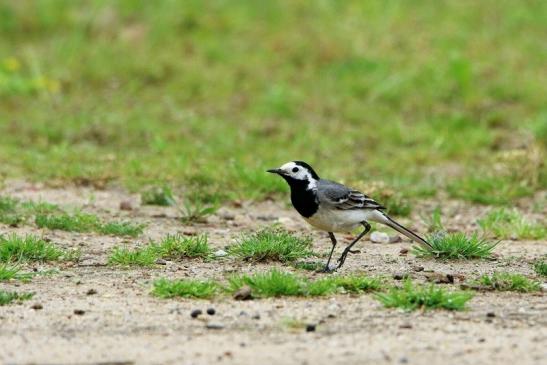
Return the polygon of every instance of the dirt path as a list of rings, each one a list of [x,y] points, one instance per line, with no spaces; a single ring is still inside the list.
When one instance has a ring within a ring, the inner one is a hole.
[[[82,261],[76,265],[29,265],[38,270],[59,269],[53,274],[36,276],[30,283],[12,282],[0,283],[2,289],[36,292],[34,299],[22,304],[0,307],[0,361],[7,364],[93,364],[97,363],[118,364],[361,364],[541,364],[547,362],[547,304],[545,294],[479,293],[469,303],[469,310],[457,313],[438,311],[405,313],[397,310],[386,310],[370,295],[355,296],[337,295],[320,299],[271,299],[240,302],[227,297],[211,301],[193,300],[160,300],[149,295],[151,283],[157,277],[224,278],[229,272],[256,272],[272,266],[243,263],[230,259],[207,262],[195,261],[171,262],[153,269],[121,269],[105,266],[109,250],[116,245],[125,244],[131,247],[171,233],[207,233],[214,248],[225,248],[244,232],[277,222],[291,230],[313,234],[315,251],[324,252],[329,248],[328,238],[321,234],[310,231],[294,212],[274,202],[244,203],[242,207],[224,207],[204,224],[185,226],[175,219],[177,212],[172,208],[140,207],[137,196],[118,191],[94,191],[86,189],[48,189],[22,183],[11,184],[3,193],[25,199],[42,200],[68,207],[79,207],[109,219],[127,219],[148,224],[145,234],[137,239],[41,230],[28,225],[16,228],[0,225],[0,234],[13,232],[21,234],[31,232],[43,235],[63,247],[82,249]],[[422,282],[427,271],[456,274],[467,278],[496,271],[508,271],[534,275],[529,261],[547,253],[547,242],[502,241],[496,250],[500,257],[494,261],[450,262],[444,263],[398,255],[402,247],[410,247],[408,242],[380,245],[366,241],[360,247],[361,253],[350,256],[342,273],[357,272],[389,276],[403,272]],[[473,215],[484,209],[453,203],[445,215],[449,227],[468,230],[475,228]],[[301,328],[286,326],[289,320],[317,324],[317,332],[306,332]],[[216,315],[191,319],[189,311],[198,308],[203,310],[214,306]],[[131,201],[135,209],[131,211],[120,211],[120,201]],[[416,214],[413,226],[419,230],[426,229]],[[38,302],[43,309],[32,309]],[[422,266],[424,271],[415,271],[416,266]]]

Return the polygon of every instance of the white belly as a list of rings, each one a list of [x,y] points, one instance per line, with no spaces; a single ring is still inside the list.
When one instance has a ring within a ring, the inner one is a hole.
[[[363,209],[349,210],[323,209],[320,206],[318,210],[311,218],[304,218],[308,223],[318,229],[329,232],[350,232],[357,227],[364,221],[378,221],[377,217],[380,213],[374,210]]]

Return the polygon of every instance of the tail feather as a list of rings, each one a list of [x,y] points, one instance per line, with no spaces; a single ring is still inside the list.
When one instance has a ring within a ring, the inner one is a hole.
[[[371,219],[377,222],[384,224],[392,228],[410,239],[427,248],[432,248],[432,246],[423,238],[418,235],[407,228],[398,223],[383,212],[377,211],[379,214],[375,215],[375,219]]]

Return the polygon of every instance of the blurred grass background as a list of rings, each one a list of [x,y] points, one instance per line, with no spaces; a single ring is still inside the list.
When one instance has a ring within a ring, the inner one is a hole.
[[[76,0],[9,0],[0,2],[0,174],[4,178],[24,178],[62,185],[68,183],[102,185],[120,183],[134,191],[149,185],[165,184],[184,189],[188,198],[209,202],[243,198],[260,198],[286,189],[284,182],[263,172],[295,158],[310,162],[323,177],[339,179],[365,189],[398,190],[406,197],[424,197],[446,192],[452,197],[488,204],[507,204],[546,188],[545,148],[547,144],[547,2],[540,0],[379,1],[291,0],[280,1],[222,0],[196,1]]]

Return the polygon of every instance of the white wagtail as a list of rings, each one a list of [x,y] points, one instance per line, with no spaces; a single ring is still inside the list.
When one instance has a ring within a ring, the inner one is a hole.
[[[346,248],[338,260],[338,265],[335,269],[340,268],[344,263],[348,254],[354,252],[350,250],[371,228],[369,221],[376,222],[389,226],[412,240],[431,249],[430,244],[421,237],[398,223],[382,211],[384,207],[363,193],[338,183],[320,178],[310,165],[301,161],[293,161],[285,164],[279,168],[267,170],[267,172],[278,174],[286,180],[291,190],[291,201],[293,206],[297,211],[308,223],[317,228],[327,232],[333,245],[324,271],[330,271],[330,262],[337,242],[333,232],[350,232],[360,225],[364,226],[364,231],[357,236]]]

